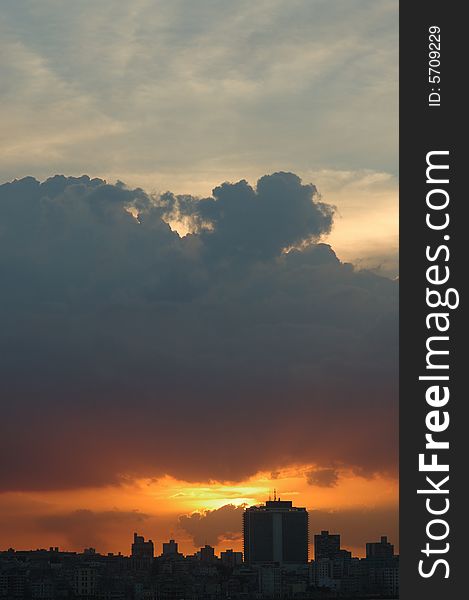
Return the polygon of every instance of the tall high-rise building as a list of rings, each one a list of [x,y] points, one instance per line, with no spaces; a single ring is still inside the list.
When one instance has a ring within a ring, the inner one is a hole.
[[[323,559],[334,559],[340,554],[340,534],[330,534],[328,530],[324,530],[319,534],[314,535],[314,559],[317,561]]]
[[[308,511],[304,508],[294,507],[291,501],[282,501],[277,499],[267,501],[265,505],[249,507],[245,510],[243,518],[244,552],[244,560],[249,564],[261,563],[300,564],[308,562]]]

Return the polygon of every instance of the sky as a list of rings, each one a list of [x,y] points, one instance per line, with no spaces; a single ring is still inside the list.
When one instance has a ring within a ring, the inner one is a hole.
[[[362,555],[365,542],[387,535],[397,543],[397,2],[385,0],[260,0],[256,2],[161,0],[17,1],[4,3],[0,17],[0,46],[4,59],[0,68],[0,271],[5,291],[0,300],[2,429],[0,452],[11,457],[0,469],[0,548],[54,546],[128,552],[134,529],[160,543],[175,536],[186,553],[206,543],[239,549],[242,507],[264,501],[273,490],[310,510],[311,530],[340,530],[346,547]]]

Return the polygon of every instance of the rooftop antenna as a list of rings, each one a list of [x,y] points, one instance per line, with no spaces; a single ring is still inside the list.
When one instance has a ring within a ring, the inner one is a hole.
[[[278,500],[277,499],[276,494],[276,490],[274,487],[274,501]]]

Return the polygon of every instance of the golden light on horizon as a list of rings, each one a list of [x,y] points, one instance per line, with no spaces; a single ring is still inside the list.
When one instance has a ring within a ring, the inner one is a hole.
[[[239,507],[264,503],[276,488],[277,497],[292,500],[294,505],[306,507],[311,513],[310,521],[313,533],[325,528],[314,515],[316,510],[320,516],[326,513],[337,515],[345,511],[397,510],[398,496],[398,482],[394,477],[378,476],[366,478],[345,470],[340,472],[337,484],[326,487],[308,484],[306,476],[312,465],[294,465],[274,473],[261,472],[241,482],[220,482],[202,483],[181,481],[169,476],[153,479],[126,480],[120,485],[97,488],[5,494],[13,502],[21,496],[21,502],[35,506],[44,516],[73,514],[77,511],[88,511],[101,515],[135,515],[136,526],[125,522],[118,526],[109,527],[106,531],[106,547],[101,550],[127,552],[132,528],[137,527],[145,536],[154,539],[157,553],[163,540],[175,537],[184,553],[193,553],[197,548],[190,534],[181,526],[180,517],[197,513],[202,517],[229,505]],[[56,531],[46,535],[42,531],[39,536],[25,534],[20,538],[26,546],[33,547],[39,544],[59,545],[66,549],[83,550],[62,532]],[[231,547],[242,550],[241,523],[237,534],[226,537],[221,532],[215,545],[218,551]],[[348,544],[357,555],[363,552],[363,548]]]

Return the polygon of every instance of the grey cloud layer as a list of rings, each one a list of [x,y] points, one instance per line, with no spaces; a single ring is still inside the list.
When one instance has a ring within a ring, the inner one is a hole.
[[[285,165],[302,172],[312,168],[370,169],[395,173],[397,168],[397,0],[356,0],[352,2],[321,0],[196,1],[180,0],[105,0],[62,3],[55,0],[43,0],[39,3],[18,0],[4,4],[0,21],[3,87],[1,125],[4,136],[1,179],[33,173],[42,177],[54,170],[61,172],[186,174],[184,184],[198,173],[210,182],[226,176],[227,168],[249,175]]]
[[[165,194],[156,198],[96,179],[55,177],[41,184],[30,177],[0,187],[0,271],[2,283],[0,330],[2,421],[1,452],[12,457],[0,466],[2,489],[66,488],[118,482],[121,475],[156,476],[166,473],[188,480],[238,480],[262,469],[272,470],[292,463],[343,464],[366,473],[395,470],[397,449],[396,388],[397,283],[339,262],[331,248],[318,240],[331,228],[333,209],[319,202],[313,185],[303,185],[294,174],[279,173],[261,178],[255,190],[244,181],[217,187],[212,198],[200,199]],[[200,226],[198,232],[181,239],[162,219],[176,208]],[[284,254],[282,247],[302,247]]]

